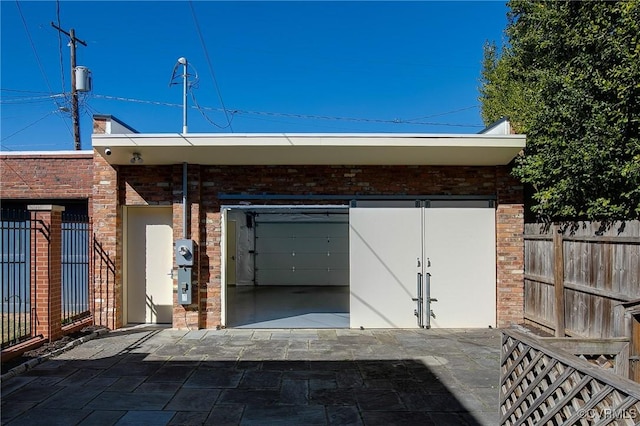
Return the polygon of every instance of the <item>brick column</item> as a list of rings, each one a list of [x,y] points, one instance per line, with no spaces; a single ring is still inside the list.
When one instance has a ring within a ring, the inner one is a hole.
[[[178,302],[177,291],[178,284],[176,275],[174,280],[173,291],[173,328],[196,330],[205,326],[202,322],[201,315],[203,301],[201,291],[201,275],[200,270],[203,263],[203,258],[200,245],[201,241],[200,223],[201,217],[201,187],[200,166],[189,164],[187,168],[187,207],[186,211],[187,235],[183,235],[183,207],[182,203],[183,181],[183,164],[173,165],[173,236],[174,240],[185,238],[194,240],[195,257],[197,264],[193,266],[192,285],[192,303],[188,305],[182,305]],[[174,269],[177,267],[174,259]]]
[[[92,311],[95,324],[115,329],[123,327],[122,250],[122,224],[121,193],[119,189],[119,180],[118,171],[94,150],[93,169],[93,186],[92,203],[94,242],[92,247],[94,261],[91,288],[91,292],[93,296]]]
[[[32,281],[31,287],[32,301],[32,309],[34,313],[33,334],[42,336],[51,342],[62,337],[62,293],[62,213],[65,207],[52,205],[29,205],[28,209],[31,213],[31,218],[36,229],[32,233],[32,253],[36,253],[31,259]]]
[[[507,327],[513,324],[518,324],[524,322],[524,221],[523,186],[510,173],[510,168],[499,166],[496,172],[497,207],[496,212],[496,223],[497,299],[497,327]]]

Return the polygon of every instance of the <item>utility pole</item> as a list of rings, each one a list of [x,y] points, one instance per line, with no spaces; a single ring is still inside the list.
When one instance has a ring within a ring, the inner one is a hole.
[[[52,27],[68,36],[70,40],[70,44],[69,44],[71,52],[70,56],[71,62],[71,107],[72,119],[74,138],[75,150],[81,150],[81,144],[80,137],[79,118],[78,95],[76,84],[76,41],[86,47],[87,43],[75,37],[75,29],[71,28],[68,32],[57,26],[52,21],[51,24]]]

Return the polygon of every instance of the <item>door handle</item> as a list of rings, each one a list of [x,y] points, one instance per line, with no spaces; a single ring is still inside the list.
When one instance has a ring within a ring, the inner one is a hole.
[[[425,311],[427,314],[425,328],[430,328],[431,326],[430,321],[430,317],[436,318],[431,308],[431,302],[436,300],[430,297],[430,293],[431,275],[430,273],[426,273],[425,280]]]
[[[418,327],[422,328],[424,327],[423,308],[423,304],[424,298],[422,286],[422,273],[418,272],[417,275],[417,289],[416,293],[417,297],[411,299],[416,302],[416,308],[414,311],[414,315],[417,317]]]

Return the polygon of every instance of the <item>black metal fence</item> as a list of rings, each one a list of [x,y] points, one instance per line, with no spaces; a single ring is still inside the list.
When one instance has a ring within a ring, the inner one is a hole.
[[[1,310],[2,319],[1,324],[2,348],[13,345],[32,337],[32,308],[35,303],[31,295],[36,292],[32,287],[32,274],[36,273],[30,266],[37,267],[37,262],[30,262],[37,254],[36,247],[32,247],[31,240],[32,223],[29,212],[17,210],[2,210],[0,219],[1,257],[1,279],[2,283]]]
[[[63,215],[62,228],[62,316],[61,320],[63,325],[90,315],[89,302],[90,256],[90,249],[91,233],[89,220],[88,216]]]
[[[34,233],[42,233],[46,240],[50,241],[50,230],[39,220],[32,220],[29,211],[2,209],[0,213],[1,298],[1,323],[2,349],[12,346],[34,337],[36,327],[34,323],[37,299],[35,286],[39,265],[38,259],[49,259],[48,265],[55,260],[50,258],[50,244],[39,246],[35,244]],[[61,271],[61,325],[91,316],[90,291],[92,236],[90,222],[88,216],[63,215],[61,227]]]
[[[93,240],[93,286],[94,296],[92,294],[94,322],[111,327],[115,327],[114,307],[108,303],[113,298],[112,293],[115,286],[116,272],[115,262],[110,257],[108,253],[94,235]]]

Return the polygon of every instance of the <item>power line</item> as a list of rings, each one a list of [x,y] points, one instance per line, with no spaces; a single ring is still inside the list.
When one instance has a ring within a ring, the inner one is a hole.
[[[90,118],[92,118],[92,113],[93,115],[97,114],[100,114],[100,111],[99,111],[88,103],[85,96],[82,101],[83,112]]]
[[[410,121],[399,119],[375,119],[365,118],[345,117],[318,115],[287,113],[275,112],[250,111],[245,110],[233,110],[233,113],[269,116],[290,117],[304,119],[316,119],[325,120],[344,121],[370,123],[391,124],[402,124],[444,126],[461,127],[484,127],[480,125],[449,123],[421,122]]]
[[[366,132],[366,130],[354,130],[353,128],[349,128],[341,126],[330,125],[326,125],[315,123],[311,123],[307,125],[317,128],[326,129],[339,130],[345,132],[351,132],[355,131],[360,132]],[[274,123],[278,123],[294,125],[299,124],[292,121],[286,121],[278,119],[274,119],[261,117],[253,117],[248,115],[242,117],[246,120],[253,120],[264,121]]]
[[[62,93],[60,94],[49,95],[33,96],[26,96],[14,97],[7,99],[1,99],[0,104],[12,104],[33,103],[42,102],[61,97],[66,95]]]
[[[74,150],[81,150],[81,140],[78,103],[78,91],[76,83],[76,43],[80,43],[86,47],[87,43],[79,39],[75,35],[75,31],[72,27],[68,32],[52,22],[51,21],[51,26],[56,29],[59,33],[63,33],[69,37],[70,42],[69,46],[70,50],[71,90],[71,113],[73,126]]]
[[[91,94],[92,97],[102,99],[121,101],[127,102],[147,104],[164,106],[177,107],[182,108],[183,104],[170,103],[158,101],[143,100],[132,98],[121,97],[105,95],[95,94]],[[211,107],[207,109],[212,109]]]
[[[59,57],[60,71],[62,88],[62,92],[64,93],[66,84],[65,85],[64,68],[63,59],[62,40],[61,33],[62,32],[58,31],[58,41]],[[57,23],[58,27],[61,27],[60,8],[60,1],[56,0],[56,11]]]
[[[18,0],[16,0],[16,6],[20,15],[26,33],[35,57],[39,68],[46,84],[49,90],[49,94],[53,95],[54,93],[43,66],[32,38],[25,18],[22,11]],[[62,106],[54,99],[54,102],[59,110],[62,110]],[[71,129],[68,124],[63,118],[65,125],[72,135]]]
[[[219,125],[209,118],[204,111],[200,106],[197,101],[195,94],[193,90],[191,90],[191,96],[195,106],[205,120],[216,127],[220,129],[230,128],[231,126],[231,121],[233,121],[234,115],[232,112],[231,116],[231,120],[229,120],[227,115],[228,124],[224,126]]]
[[[406,120],[407,121],[412,121],[429,118],[437,117],[456,113],[472,109],[478,108],[481,106],[477,105],[473,105],[473,106],[466,107],[441,113],[434,114],[415,118]]]
[[[304,114],[273,112],[257,111],[238,109],[230,109],[227,111],[233,115],[245,114],[248,115],[283,117],[306,119],[344,121],[368,123],[391,124],[425,125],[434,126],[463,127],[474,127],[483,128],[483,125],[473,124],[430,122],[413,121],[398,119],[378,119],[332,116]],[[91,95],[97,98],[139,103],[175,107],[182,107],[181,104],[170,103],[158,101],[152,101],[96,94]],[[200,106],[199,108],[209,111],[223,111],[223,109],[210,107]]]
[[[233,131],[226,107],[225,107],[215,74],[212,66],[210,58],[198,21],[192,1],[193,0],[189,0],[189,3],[195,25],[207,62],[214,84],[219,100],[227,120],[228,126],[233,133]]]
[[[16,0],[16,5],[22,21],[24,27],[35,57],[40,70],[46,84],[49,89],[49,93],[54,93],[49,82],[46,72],[45,72],[38,54],[27,24],[23,14],[18,0]]]
[[[13,133],[12,134],[1,139],[0,142],[2,142],[25,130],[29,128],[48,117],[53,114],[57,112],[55,110],[48,113],[44,116],[35,121],[28,125]]]
[[[0,88],[0,91],[15,92],[21,93],[40,94],[48,94],[49,92],[38,91],[26,90],[18,89]]]

